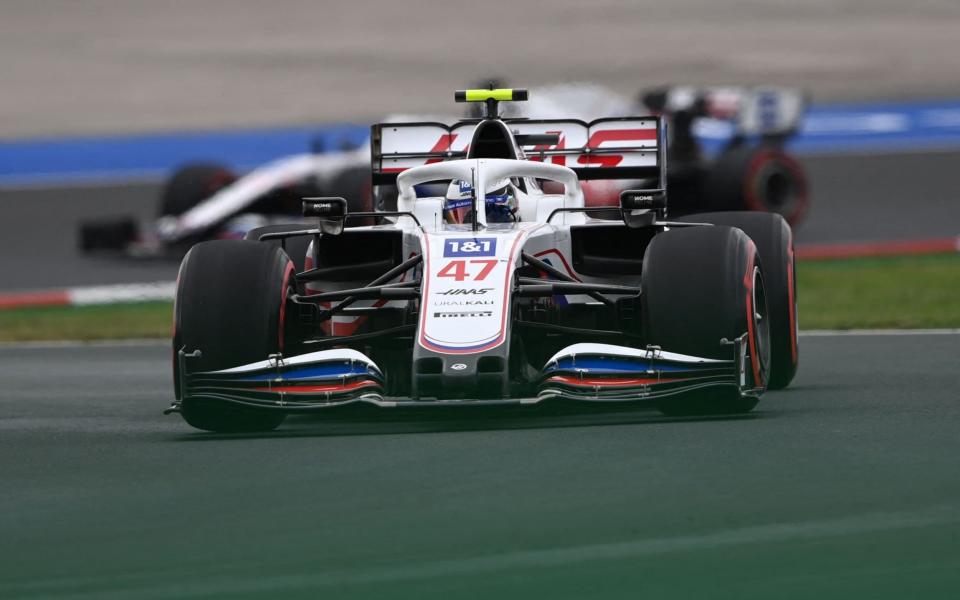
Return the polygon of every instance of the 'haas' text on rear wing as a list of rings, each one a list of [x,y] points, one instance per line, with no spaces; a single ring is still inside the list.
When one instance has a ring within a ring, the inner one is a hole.
[[[536,161],[545,161],[572,168],[581,180],[598,179],[658,179],[660,188],[665,187],[666,151],[664,122],[657,116],[608,118],[586,122],[578,120],[561,120],[504,119],[520,151],[518,157]],[[469,157],[470,146],[478,121],[471,120],[449,125],[431,122],[407,123],[381,123],[372,126],[371,141],[373,184],[378,185],[395,183],[397,174],[409,168],[442,161]]]

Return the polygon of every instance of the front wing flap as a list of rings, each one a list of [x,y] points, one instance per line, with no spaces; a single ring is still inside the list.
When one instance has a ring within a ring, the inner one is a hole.
[[[751,387],[747,379],[746,366],[747,334],[734,340],[721,342],[731,347],[731,358],[727,360],[709,359],[664,351],[653,345],[643,350],[606,344],[575,344],[560,351],[550,359],[542,371],[538,394],[540,398],[559,398],[589,401],[620,401],[653,400],[713,388],[736,388],[743,396],[756,396],[763,391]]]
[[[362,353],[347,349],[323,350],[285,359],[280,355],[273,355],[266,360],[224,370],[193,372],[189,369],[190,358],[202,356],[196,352],[188,353],[181,349],[178,354],[180,365],[180,399],[223,401],[257,408],[289,410],[293,411],[344,404],[365,397],[379,398],[383,389],[384,377],[377,365]],[[179,409],[179,402],[169,409],[174,412]]]

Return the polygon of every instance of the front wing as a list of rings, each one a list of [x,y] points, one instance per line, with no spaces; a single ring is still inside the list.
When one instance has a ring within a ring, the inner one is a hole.
[[[416,399],[384,396],[385,377],[377,365],[362,353],[346,349],[325,350],[287,358],[274,354],[266,360],[223,370],[194,372],[190,370],[190,362],[203,350],[188,352],[183,348],[177,353],[180,366],[179,398],[166,412],[178,412],[182,401],[217,401],[259,409],[298,413],[324,411],[349,405],[368,404],[383,407],[429,407],[450,406],[533,405],[555,400],[601,403],[648,402],[710,389],[737,389],[742,396],[757,396],[764,390],[752,387],[747,377],[747,339],[745,335],[732,341],[722,340],[730,349],[731,359],[725,360],[709,359],[668,352],[656,347],[640,349],[604,344],[574,344],[557,353],[543,368],[534,394],[519,398],[483,399]]]

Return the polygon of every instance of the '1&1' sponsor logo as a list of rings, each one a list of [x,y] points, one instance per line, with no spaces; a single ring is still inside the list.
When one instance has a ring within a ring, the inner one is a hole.
[[[496,255],[496,250],[497,238],[468,238],[466,239],[448,239],[444,241],[444,246],[443,257],[488,257]]]

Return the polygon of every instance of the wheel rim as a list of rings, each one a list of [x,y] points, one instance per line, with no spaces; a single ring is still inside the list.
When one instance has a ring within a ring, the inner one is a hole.
[[[770,350],[770,329],[768,309],[765,289],[762,275],[758,267],[754,267],[752,293],[752,316],[757,356],[760,366],[760,372],[764,386],[769,376]]]

